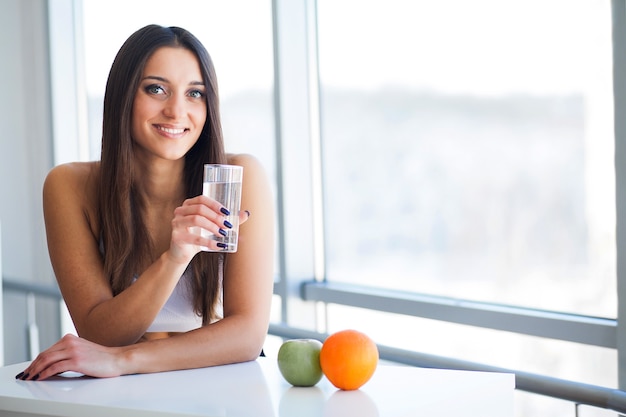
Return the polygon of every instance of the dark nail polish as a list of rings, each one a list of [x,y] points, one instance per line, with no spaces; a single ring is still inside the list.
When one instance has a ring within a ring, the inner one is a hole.
[[[22,380],[26,380],[29,376],[29,373],[24,373],[20,379]]]
[[[227,209],[223,207],[220,210],[220,212],[227,216],[230,215],[230,211]]]
[[[224,223],[225,226],[230,229],[231,228],[233,227],[231,223],[227,220],[225,220]]]
[[[250,217],[251,214],[249,210],[245,210],[245,212],[247,215],[247,217]]]
[[[227,236],[227,232],[223,229],[220,228],[219,231],[220,234],[225,237]]]
[[[217,246],[221,248],[227,248],[228,246],[227,244],[219,242],[218,244],[217,242]]]
[[[35,381],[38,380],[38,379],[40,375],[39,373],[37,374],[31,379]]]
[[[24,374],[24,372],[21,372],[15,376],[15,379],[20,379]]]

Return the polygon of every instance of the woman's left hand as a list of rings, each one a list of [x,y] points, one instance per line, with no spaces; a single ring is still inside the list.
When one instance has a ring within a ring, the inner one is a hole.
[[[46,350],[38,355],[36,359],[21,373],[16,375],[16,379],[27,380],[41,380],[68,371],[78,372],[93,377],[115,377],[123,374],[121,363],[121,348],[102,346],[71,334],[67,334],[56,343]]]

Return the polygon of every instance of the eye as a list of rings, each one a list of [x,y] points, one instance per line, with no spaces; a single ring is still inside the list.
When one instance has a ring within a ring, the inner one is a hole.
[[[204,97],[204,92],[196,89],[197,90],[192,90],[187,94],[192,98],[199,99]]]
[[[151,84],[145,87],[145,91],[149,94],[158,95],[162,95],[166,93],[164,88],[161,86],[157,84]]]

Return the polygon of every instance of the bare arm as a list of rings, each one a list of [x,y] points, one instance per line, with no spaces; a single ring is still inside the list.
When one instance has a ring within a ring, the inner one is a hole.
[[[178,270],[159,261],[150,272],[161,279],[152,281],[152,286],[147,279],[114,298],[109,282],[104,274],[102,260],[99,248],[99,229],[97,213],[93,206],[98,203],[96,178],[96,165],[79,163],[59,166],[53,169],[46,179],[43,192],[44,213],[49,252],[56,278],[79,335],[92,341],[111,346],[133,343],[141,337],[175,285]]]
[[[100,227],[97,212],[97,165],[93,163],[78,163],[56,167],[49,174],[44,185],[44,212],[50,257],[58,283],[79,335],[91,341],[107,346],[121,346],[134,343],[140,339],[169,297],[191,259],[199,249],[196,241],[199,237],[189,232],[188,226],[199,225],[216,233],[218,229],[216,223],[222,217],[217,206],[210,208],[205,204],[218,204],[202,197],[186,201],[184,205],[176,210],[172,228],[171,247],[140,275],[135,283],[114,298],[109,281],[105,276],[99,246]],[[166,224],[171,220],[172,212],[167,214]],[[215,245],[215,242],[204,242],[205,245]]]
[[[273,289],[274,219],[273,200],[268,181],[260,165],[253,158],[242,155],[234,158],[230,163],[244,166],[244,181],[242,195],[242,207],[251,211],[251,218],[241,226],[237,253],[228,255],[227,267],[224,278],[224,318],[214,324],[174,337],[133,345],[122,354],[124,373],[139,373],[191,368],[252,360],[259,355],[268,329],[271,300]],[[179,355],[182,350],[186,355]]]
[[[40,355],[25,371],[31,380],[36,374],[40,380],[68,369],[94,376],[111,376],[133,373],[143,373],[208,366],[250,360],[258,356],[267,332],[273,284],[274,219],[273,200],[268,181],[260,165],[253,157],[235,156],[229,163],[244,165],[242,208],[248,209],[252,214],[249,220],[240,226],[238,253],[229,255],[224,278],[224,318],[218,322],[178,336],[126,346],[109,348],[77,338],[66,337]],[[86,305],[93,305],[98,298],[101,306],[121,296],[111,297],[106,280],[99,278],[96,286],[98,291],[92,288],[83,292],[92,295]],[[92,273],[101,270],[96,243],[92,243],[91,251],[86,252],[89,267],[82,266],[81,273]],[[156,270],[154,277],[167,277],[181,274]],[[81,290],[65,289],[74,297],[79,297]],[[83,230],[83,243],[94,238]],[[178,264],[170,259],[165,259],[165,265]],[[137,330],[150,324],[133,324]],[[75,309],[87,309],[77,301]],[[172,254],[181,256],[181,251],[170,251],[169,258]],[[61,266],[62,271],[67,272],[72,266]],[[143,295],[137,291],[133,303]],[[196,245],[207,245],[206,241],[196,241]],[[146,285],[145,291],[159,291]],[[168,297],[171,290],[164,291],[164,300]]]

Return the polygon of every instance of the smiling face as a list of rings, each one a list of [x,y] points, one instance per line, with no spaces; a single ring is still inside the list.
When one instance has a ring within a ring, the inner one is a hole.
[[[155,159],[180,160],[196,142],[205,124],[207,111],[205,87],[198,60],[192,52],[184,48],[162,47],[154,52],[146,63],[139,86],[134,99],[132,121],[132,137],[134,142],[135,156],[145,160]]]

